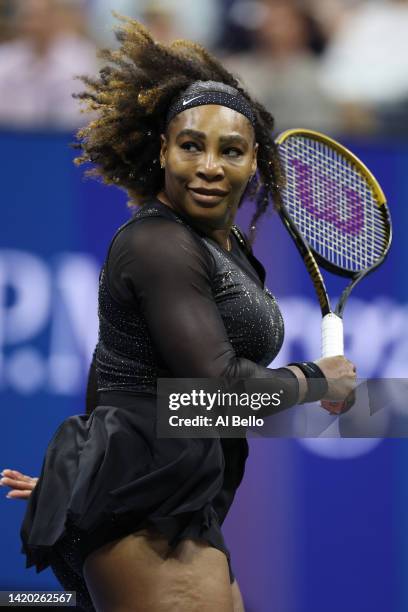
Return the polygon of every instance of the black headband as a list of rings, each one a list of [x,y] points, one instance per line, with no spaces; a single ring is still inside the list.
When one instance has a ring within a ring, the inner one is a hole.
[[[207,105],[211,104],[224,106],[232,109],[244,115],[250,122],[254,128],[256,122],[254,113],[248,101],[237,91],[236,94],[217,90],[205,89],[193,91],[188,90],[183,92],[171,105],[167,113],[165,124],[166,129],[172,119],[178,114],[187,109],[203,105]]]

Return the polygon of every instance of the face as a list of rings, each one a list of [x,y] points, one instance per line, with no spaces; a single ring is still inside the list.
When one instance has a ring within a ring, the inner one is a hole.
[[[251,176],[256,170],[256,159],[257,147],[252,126],[245,116],[231,109],[217,105],[204,105],[189,109],[179,114],[170,122],[167,134],[162,136],[161,162],[165,167],[165,194],[173,208],[189,218],[193,223],[204,230],[228,229],[232,224],[240,201]]]
[[[308,40],[308,35],[305,20],[300,11],[294,6],[284,2],[282,3],[277,2],[270,5],[260,28],[260,40],[264,42],[267,48],[282,55],[287,54],[289,55],[302,50],[307,50]]]
[[[19,8],[19,27],[21,34],[40,41],[50,38],[53,30],[54,24],[55,3],[50,0],[26,0],[20,1]]]

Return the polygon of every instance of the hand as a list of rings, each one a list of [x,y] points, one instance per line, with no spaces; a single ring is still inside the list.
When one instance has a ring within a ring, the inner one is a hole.
[[[28,499],[30,496],[37,483],[38,479],[23,474],[17,470],[4,469],[1,473],[0,485],[9,487],[11,489],[6,496],[7,498],[18,499]]]
[[[328,384],[328,391],[324,399],[335,401],[342,401],[349,397],[356,385],[356,369],[355,365],[342,355],[329,357],[315,361],[326,377]]]

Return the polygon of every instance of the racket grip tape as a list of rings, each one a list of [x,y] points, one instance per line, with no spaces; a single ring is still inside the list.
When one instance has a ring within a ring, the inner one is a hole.
[[[344,343],[343,322],[340,317],[333,313],[329,313],[323,317],[321,327],[321,340],[322,344],[321,349],[322,357],[330,357],[344,354]],[[341,414],[345,409],[345,402],[339,402],[324,400],[321,403],[323,408],[332,414]]]
[[[321,327],[321,351],[322,357],[330,357],[344,354],[343,325],[342,319],[334,313],[328,313],[323,317]]]

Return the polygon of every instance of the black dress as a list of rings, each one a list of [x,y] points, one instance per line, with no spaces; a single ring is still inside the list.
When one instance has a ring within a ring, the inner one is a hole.
[[[252,254],[244,238],[236,227],[233,232],[232,251],[228,254],[214,241],[196,231],[182,218],[160,202],[155,201],[144,206],[114,237],[100,277],[99,298],[99,339],[95,353],[98,405],[90,415],[73,416],[62,423],[48,447],[40,478],[30,499],[21,532],[28,567],[35,564],[38,572],[50,565],[65,589],[77,591],[79,608],[93,609],[82,575],[82,564],[88,554],[106,543],[143,528],[151,527],[165,535],[172,547],[185,538],[203,539],[229,556],[220,527],[225,519],[243,475],[248,449],[246,439],[157,439],[155,432],[156,382],[158,377],[199,378],[269,378],[286,386],[286,405],[297,403],[297,378],[286,368],[275,370],[266,368],[279,351],[283,341],[283,321],[276,301],[264,285],[264,269]]]

